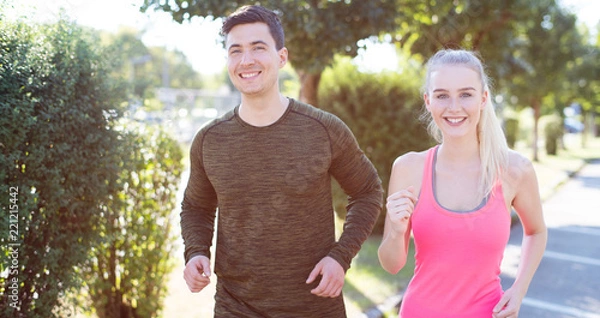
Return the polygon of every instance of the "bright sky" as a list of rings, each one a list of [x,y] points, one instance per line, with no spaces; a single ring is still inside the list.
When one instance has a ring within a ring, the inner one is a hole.
[[[153,12],[143,13],[139,12],[139,7],[144,0],[7,0],[9,7],[6,16],[11,17],[22,16],[39,21],[55,21],[60,14],[60,8],[64,8],[70,18],[76,20],[79,24],[110,31],[116,32],[120,26],[132,27],[143,31],[142,41],[149,46],[165,46],[170,49],[176,48],[184,53],[197,71],[203,74],[212,74],[220,72],[225,64],[225,52],[219,39],[220,21],[203,21],[197,17],[191,21],[180,24],[173,21],[168,13],[160,12]],[[356,60],[359,64],[364,64],[373,71],[377,71],[390,67],[397,67],[395,50],[388,45],[377,44],[369,46],[365,54]],[[559,0],[565,7],[570,8],[578,15],[578,19],[587,24],[594,32],[596,24],[600,21],[600,0]]]
[[[220,44],[218,34],[221,25],[220,21],[203,21],[195,17],[191,22],[178,23],[173,21],[169,14],[160,11],[143,13],[138,10],[144,0],[8,0],[15,12],[30,19],[47,22],[56,21],[60,15],[60,8],[64,8],[68,16],[79,24],[99,29],[115,32],[122,26],[131,27],[143,31],[142,41],[148,46],[165,46],[169,49],[176,48],[184,53],[197,71],[204,74],[213,74],[221,71],[225,64],[225,52]],[[17,16],[9,13],[5,16]]]

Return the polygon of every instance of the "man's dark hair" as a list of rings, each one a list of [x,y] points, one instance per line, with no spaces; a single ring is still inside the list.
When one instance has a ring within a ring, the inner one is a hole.
[[[285,38],[283,28],[280,20],[276,13],[261,6],[252,5],[250,6],[242,6],[224,20],[221,30],[221,32],[225,37],[236,25],[256,23],[258,22],[267,24],[271,35],[275,41],[276,49],[279,50],[284,47]]]

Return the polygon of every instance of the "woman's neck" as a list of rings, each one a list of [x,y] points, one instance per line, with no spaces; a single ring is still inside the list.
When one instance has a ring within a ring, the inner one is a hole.
[[[444,140],[438,150],[438,161],[441,161],[449,165],[458,166],[458,167],[467,165],[470,166],[474,165],[479,166],[480,160],[479,144],[476,140],[456,139],[449,140]]]

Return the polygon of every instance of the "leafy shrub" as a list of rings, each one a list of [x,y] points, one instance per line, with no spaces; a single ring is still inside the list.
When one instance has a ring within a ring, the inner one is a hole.
[[[558,146],[559,142],[563,135],[563,129],[562,118],[557,115],[551,115],[553,116],[548,116],[546,124],[544,128],[545,142],[545,147],[547,155],[556,155],[558,150]]]
[[[392,73],[384,73],[376,74],[359,72],[349,61],[344,59],[338,61],[334,67],[324,72],[320,86],[319,105],[323,109],[337,115],[348,125],[355,135],[360,146],[376,168],[385,188],[387,187],[393,161],[399,156],[410,151],[420,151],[429,148],[433,143],[419,117],[423,103],[419,93],[418,83],[421,77],[408,71],[402,74]],[[343,218],[345,215],[346,197],[338,186],[334,190],[336,212]],[[384,214],[382,213],[374,229],[374,234],[382,234]]]
[[[173,239],[171,214],[182,165],[179,145],[162,131],[120,119],[120,106],[126,99],[125,85],[114,76],[114,56],[96,44],[98,40],[70,22],[60,21],[56,24],[38,27],[0,21],[0,180],[0,190],[3,210],[9,209],[0,217],[0,227],[11,230],[9,235],[1,237],[0,290],[3,296],[0,301],[0,317],[62,317],[68,314],[70,300],[77,301],[82,299],[70,297],[73,292],[78,292],[84,282],[97,314],[103,317],[117,317],[127,313],[133,316],[154,317],[159,313],[166,290],[166,277],[172,268],[171,253]]]
[[[92,230],[101,215],[101,205],[115,189],[119,165],[112,154],[118,144],[118,133],[111,129],[113,120],[118,117],[117,105],[126,98],[117,83],[111,79],[109,66],[101,50],[95,43],[99,42],[71,23],[62,21],[54,25],[37,27],[18,22],[0,21],[0,171],[2,208],[12,206],[0,219],[0,228],[14,230],[2,237],[0,269],[0,317],[46,317],[61,316],[60,305],[67,291],[78,286],[80,282],[78,276],[73,274],[73,268],[87,259],[89,250],[98,240],[99,234]],[[10,203],[8,193],[18,188],[18,194]]]
[[[103,234],[102,243],[92,248],[90,257],[82,269],[88,291],[97,315],[101,318],[122,317],[156,317],[161,309],[169,274],[173,267],[172,253],[174,238],[172,212],[175,208],[175,197],[182,169],[182,152],[178,143],[162,130],[130,122],[123,134],[124,138],[120,148],[116,153],[122,159],[122,167],[119,177],[120,191],[108,201],[102,212],[102,217],[94,229]]]
[[[504,123],[504,128],[507,141],[509,148],[514,149],[516,142],[518,139],[519,126],[519,122],[517,117],[506,117]]]

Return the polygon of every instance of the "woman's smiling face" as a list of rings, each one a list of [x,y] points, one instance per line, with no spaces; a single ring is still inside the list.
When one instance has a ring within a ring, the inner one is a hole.
[[[440,66],[435,70],[431,74],[429,85],[424,96],[426,107],[431,114],[436,124],[441,131],[445,139],[449,137],[459,137],[467,135],[472,135],[477,136],[477,126],[484,106],[488,97],[487,91],[483,91],[483,85],[478,73],[466,66],[449,64]]]

